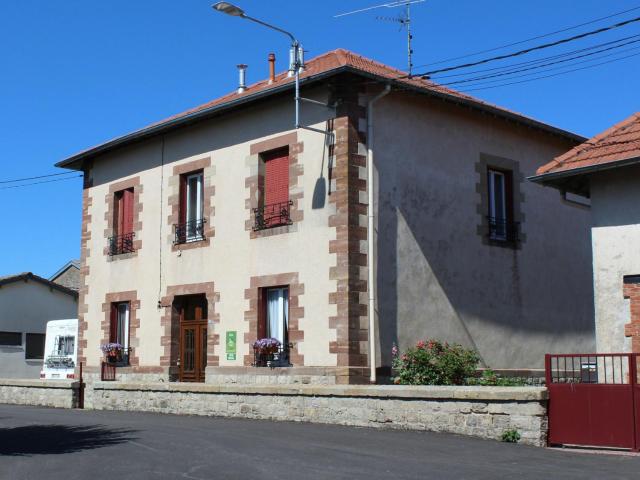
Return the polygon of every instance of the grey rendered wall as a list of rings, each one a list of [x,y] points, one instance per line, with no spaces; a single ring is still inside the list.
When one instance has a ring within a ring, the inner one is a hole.
[[[639,183],[640,167],[628,167],[600,173],[591,178],[591,191],[593,218],[592,240],[595,293],[595,310],[597,347],[599,352],[631,352],[631,342],[624,334],[624,325],[630,322],[630,311],[629,300],[623,297],[623,277],[627,275],[640,275],[640,257],[637,253],[640,242],[640,187]]]
[[[39,378],[39,374],[42,367],[43,360],[25,360],[25,351],[26,333],[46,333],[46,323],[50,320],[77,318],[77,301],[71,296],[34,281],[21,281],[4,285],[0,289],[0,331],[22,332],[22,346],[0,346],[0,378]]]
[[[391,345],[395,342],[403,349],[426,337],[461,343],[477,349],[484,365],[496,368],[538,368],[543,366],[543,355],[548,352],[592,351],[594,347],[593,302],[589,232],[590,214],[587,209],[563,203],[557,191],[536,185],[523,178],[534,173],[537,167],[572,147],[566,141],[449,104],[408,94],[392,94],[376,105],[375,158],[377,169],[377,278],[381,365],[389,366]],[[480,232],[485,213],[481,203],[482,177],[480,160],[489,156],[515,163],[520,171],[518,207],[523,241],[518,249],[490,245]]]

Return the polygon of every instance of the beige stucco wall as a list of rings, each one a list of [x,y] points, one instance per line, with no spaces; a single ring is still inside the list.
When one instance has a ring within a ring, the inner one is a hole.
[[[22,346],[0,346],[0,378],[38,378],[43,365],[43,359],[25,360],[26,333],[46,333],[46,322],[53,320],[77,318],[77,301],[73,296],[66,294],[35,281],[19,281],[3,285],[0,289],[0,331],[22,333]]]
[[[251,112],[242,112],[204,123],[97,159],[92,170],[93,187],[89,190],[92,201],[88,266],[89,270],[86,319],[88,323],[86,356],[88,365],[98,366],[101,355],[98,347],[102,339],[101,322],[104,318],[102,307],[106,293],[137,290],[140,302],[137,356],[141,366],[157,366],[162,355],[160,318],[163,312],[157,308],[158,300],[165,295],[167,286],[213,282],[220,297],[215,309],[220,318],[220,324],[210,325],[221,337],[214,353],[219,356],[221,366],[242,365],[244,355],[249,353],[249,346],[242,343],[248,326],[243,313],[250,308],[245,296],[251,277],[291,272],[299,272],[299,282],[304,284],[304,294],[300,296],[300,304],[306,311],[299,325],[304,332],[304,341],[297,346],[307,366],[332,366],[336,364],[335,354],[329,354],[329,343],[335,339],[335,331],[329,328],[329,317],[336,314],[336,306],[328,304],[329,292],[336,291],[336,282],[329,279],[329,267],[336,264],[335,254],[329,254],[329,241],[335,238],[335,230],[328,227],[328,217],[335,212],[335,206],[326,201],[324,208],[312,209],[312,199],[318,178],[328,172],[328,152],[325,135],[298,129],[298,141],[304,143],[304,151],[298,155],[298,162],[303,165],[304,174],[299,177],[297,189],[303,191],[302,207],[305,219],[295,225],[292,232],[252,240],[244,225],[250,216],[244,204],[250,193],[244,180],[254,173],[257,157],[250,155],[250,144],[292,132],[292,106],[289,97],[261,105]],[[167,224],[168,199],[177,180],[172,178],[173,166],[211,155],[212,162],[211,175],[205,181],[216,187],[213,199],[215,236],[208,247],[173,252],[169,238],[174,232]],[[110,260],[102,253],[106,243],[105,197],[110,183],[138,175],[143,188],[140,197],[143,206],[139,219],[142,223],[142,232],[135,238],[142,241],[142,247],[135,257]],[[227,361],[224,349],[225,333],[230,330],[237,331],[238,349],[236,361]],[[326,128],[320,117],[308,116],[305,120],[317,128]]]
[[[544,353],[591,351],[594,343],[591,268],[589,237],[590,214],[589,210],[564,203],[556,190],[538,186],[521,178],[520,189],[521,230],[525,239],[517,249],[486,245],[477,229],[487,212],[481,208],[480,175],[476,168],[482,154],[517,161],[522,178],[534,174],[537,167],[571,148],[567,141],[484,114],[415,95],[392,94],[380,101],[375,110],[376,207],[377,213],[378,317],[382,365],[389,365],[392,342],[398,342],[402,350],[424,337],[457,342],[477,349],[485,365],[495,368],[522,368],[543,367]]]
[[[630,322],[630,311],[629,300],[623,298],[623,276],[640,274],[640,256],[636,253],[640,244],[640,210],[638,210],[640,167],[628,167],[623,169],[603,172],[593,176],[591,180],[591,192],[593,216],[592,241],[595,297],[595,312],[597,348],[599,352],[629,352],[631,345],[630,339],[624,336],[624,325]]]

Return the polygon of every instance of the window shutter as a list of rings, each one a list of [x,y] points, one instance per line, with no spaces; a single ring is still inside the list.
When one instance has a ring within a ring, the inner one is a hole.
[[[118,306],[115,302],[111,304],[110,319],[109,342],[114,344],[117,340],[117,314]]]
[[[265,159],[265,181],[264,202],[266,206],[289,201],[289,157],[287,151],[281,151],[266,158]]]
[[[123,227],[122,234],[128,234],[133,232],[133,189],[128,189],[123,192]]]
[[[258,316],[257,335],[257,339],[261,339],[266,337],[266,294],[265,289],[259,287],[258,292]]]
[[[179,217],[179,224],[185,224],[187,220],[186,218],[187,204],[187,184],[186,175],[180,175],[180,194]]]

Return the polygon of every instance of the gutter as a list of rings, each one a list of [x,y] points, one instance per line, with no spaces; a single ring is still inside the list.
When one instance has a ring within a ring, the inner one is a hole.
[[[369,295],[368,302],[369,342],[370,383],[375,384],[377,379],[376,369],[377,365],[376,350],[375,312],[376,310],[375,269],[376,263],[374,243],[374,189],[373,154],[374,150],[373,121],[373,107],[376,102],[391,92],[391,85],[387,84],[382,92],[370,99],[367,105],[367,191],[368,198],[367,211],[368,220],[367,237],[368,279],[367,287]]]
[[[629,158],[601,164],[582,167],[556,172],[548,173],[527,177],[527,180],[537,183],[542,183],[542,184],[570,177],[594,173],[623,167],[635,164],[640,163],[640,157],[633,157]]]

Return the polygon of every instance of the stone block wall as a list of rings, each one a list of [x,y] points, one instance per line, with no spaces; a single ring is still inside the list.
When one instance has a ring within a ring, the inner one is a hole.
[[[62,408],[74,408],[77,404],[77,390],[73,387],[77,385],[74,381],[62,380],[48,380],[0,379],[0,404],[10,404],[27,405]]]
[[[539,446],[546,445],[547,425],[547,389],[536,387],[432,387],[316,385],[220,385],[175,383],[143,384],[112,382],[95,382],[85,398],[87,408],[106,410],[120,410],[293,421],[371,427],[447,432],[489,439],[499,439],[504,431],[515,428],[522,436],[521,443]]]

